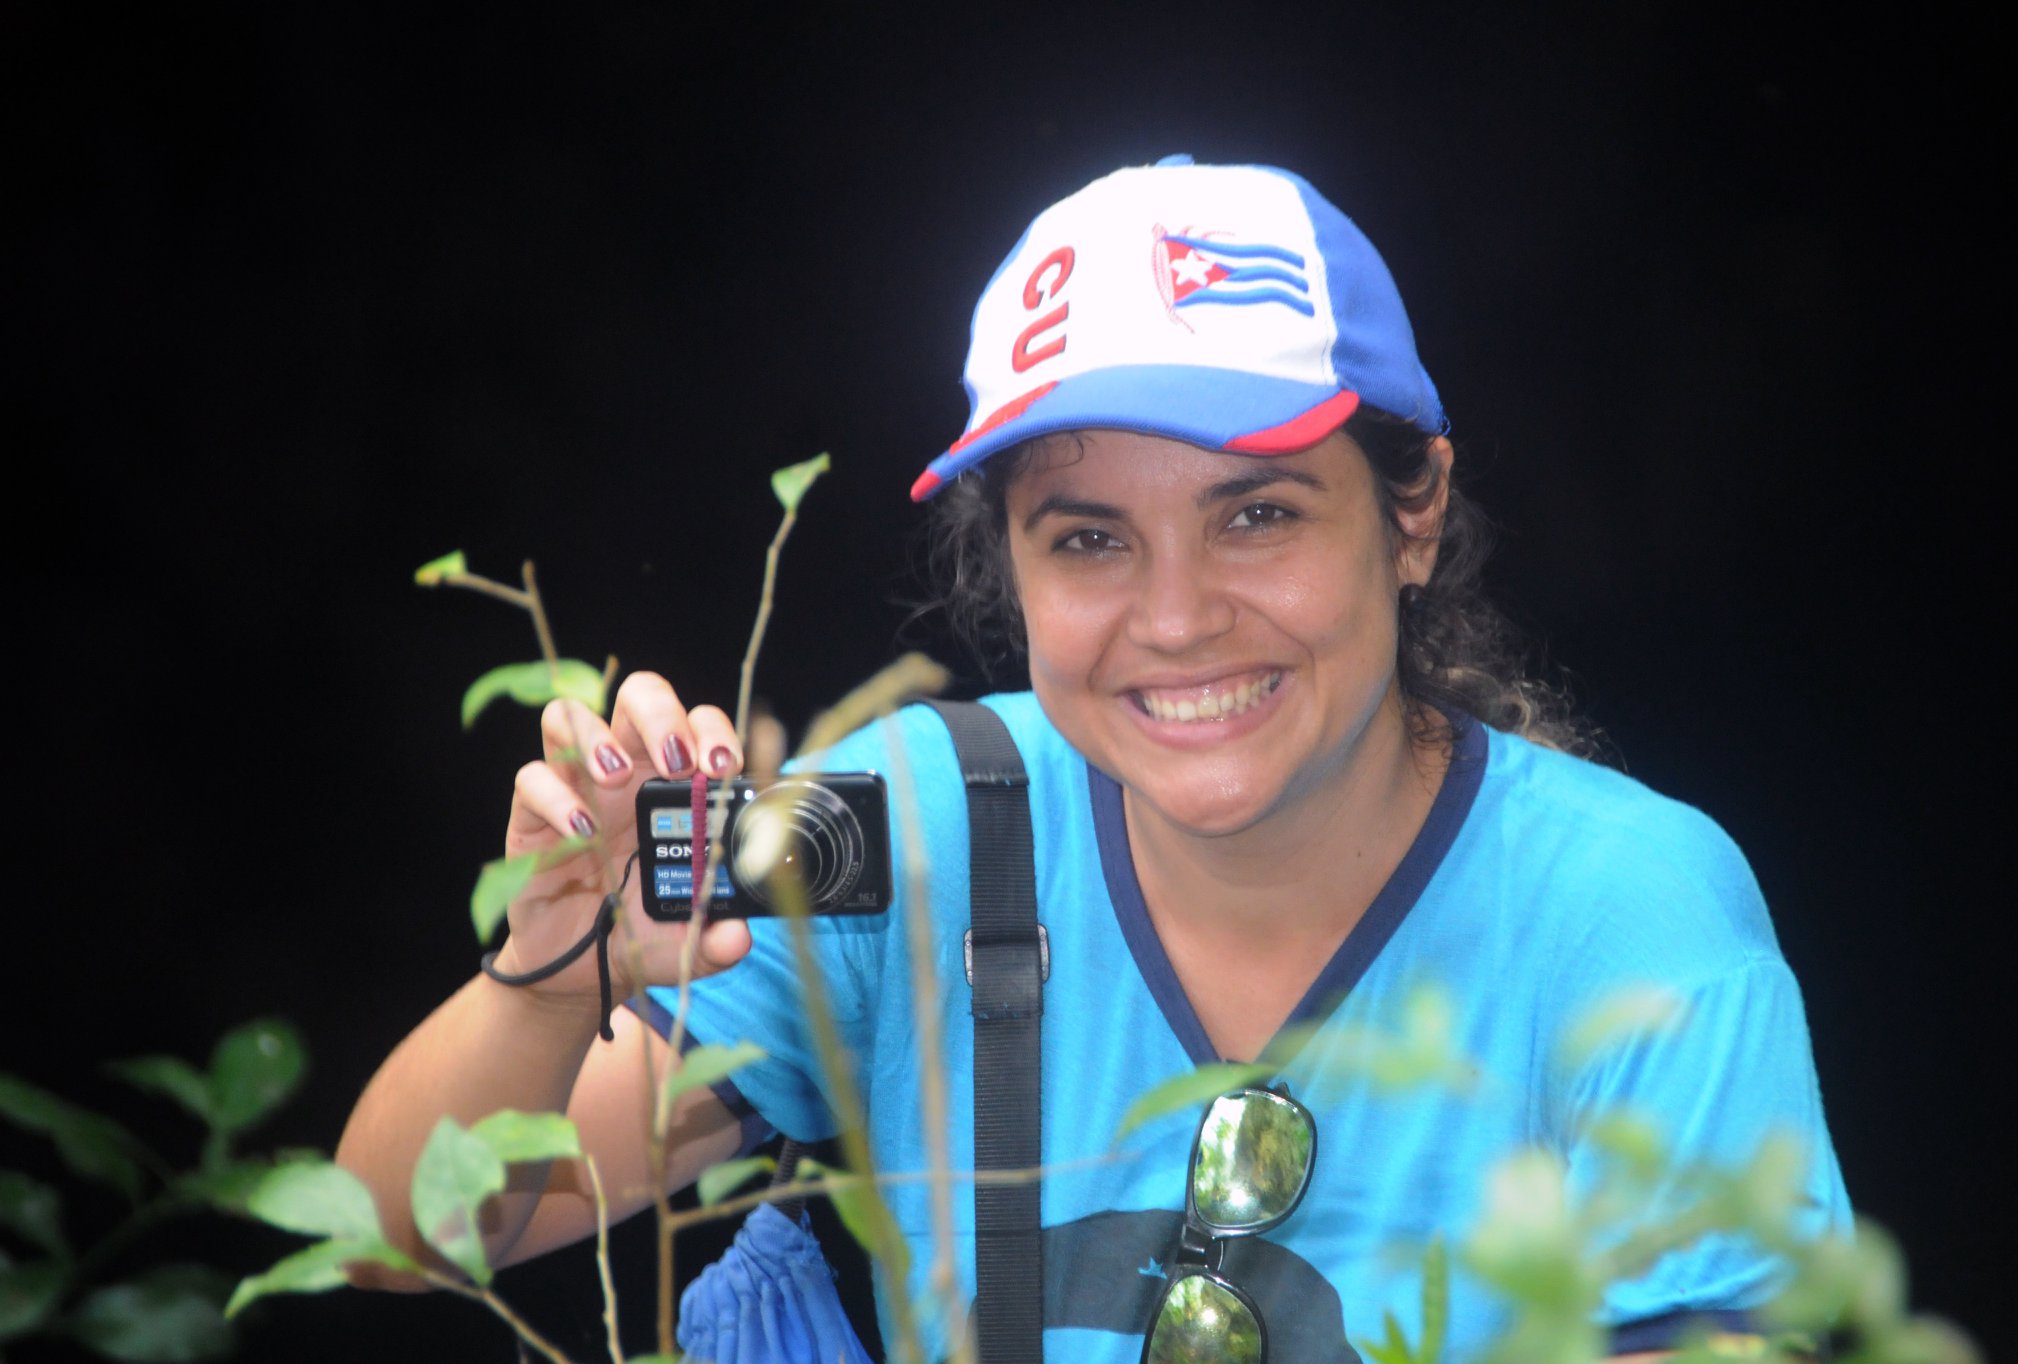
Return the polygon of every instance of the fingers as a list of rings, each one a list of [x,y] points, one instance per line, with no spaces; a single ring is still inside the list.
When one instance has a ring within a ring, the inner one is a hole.
[[[633,759],[614,736],[608,724],[581,702],[563,698],[550,701],[541,712],[542,739],[546,762],[557,767],[574,767],[585,772],[600,787],[622,787],[633,777]]]
[[[530,847],[540,847],[568,837],[592,837],[597,831],[597,822],[574,786],[546,761],[534,761],[521,768],[516,776],[510,821],[507,830],[507,850],[514,853]]]
[[[695,707],[689,716],[696,740],[696,749],[710,777],[727,777],[742,771],[741,747],[729,717],[717,707],[704,705]]]
[[[654,673],[642,672],[629,676],[619,689],[611,722],[615,741],[642,766],[648,764],[666,779],[691,777],[698,765],[712,777],[730,776],[741,770],[742,754],[729,718],[718,707],[703,705],[687,710],[664,678]]]

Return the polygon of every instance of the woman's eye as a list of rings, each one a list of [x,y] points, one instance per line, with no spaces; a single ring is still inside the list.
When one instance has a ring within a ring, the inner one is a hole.
[[[1295,514],[1288,509],[1275,504],[1265,503],[1255,503],[1242,508],[1229,523],[1230,528],[1241,529],[1254,529],[1278,523],[1293,518]]]
[[[1056,547],[1060,551],[1085,554],[1105,553],[1119,548],[1119,539],[1105,531],[1092,528],[1086,528],[1071,533],[1058,541]]]

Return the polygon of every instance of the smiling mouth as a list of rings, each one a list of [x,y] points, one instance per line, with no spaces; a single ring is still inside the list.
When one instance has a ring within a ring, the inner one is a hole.
[[[1229,679],[1195,688],[1173,689],[1137,689],[1128,694],[1139,710],[1161,721],[1184,723],[1198,723],[1231,719],[1261,703],[1280,685],[1284,674],[1280,669],[1239,679]]]

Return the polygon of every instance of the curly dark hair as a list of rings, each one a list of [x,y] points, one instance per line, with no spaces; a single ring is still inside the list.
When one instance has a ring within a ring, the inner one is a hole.
[[[1448,746],[1453,739],[1447,713],[1460,711],[1542,745],[1587,757],[1602,756],[1603,742],[1595,728],[1574,713],[1564,687],[1530,674],[1520,635],[1482,593],[1479,579],[1491,545],[1491,528],[1483,514],[1452,479],[1439,528],[1436,564],[1427,585],[1403,587],[1399,605],[1398,680],[1412,735],[1418,744]],[[939,591],[925,609],[936,609],[989,673],[1024,651],[1025,636],[1009,552],[1006,509],[1008,487],[1032,455],[1028,444],[998,454],[944,488],[930,504],[928,563]],[[1435,439],[1403,419],[1363,405],[1343,427],[1371,462],[1383,514],[1395,536],[1406,535],[1397,513],[1420,509],[1434,501],[1442,474],[1431,453]]]

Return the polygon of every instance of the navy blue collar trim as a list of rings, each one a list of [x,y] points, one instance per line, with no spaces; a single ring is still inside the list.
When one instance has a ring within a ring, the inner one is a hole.
[[[1423,825],[1400,864],[1284,1024],[1284,1031],[1324,1019],[1358,982],[1419,899],[1469,815],[1486,771],[1488,746],[1484,726],[1468,715],[1453,716],[1454,756]],[[1149,917],[1133,864],[1120,785],[1088,763],[1089,795],[1103,874],[1120,930],[1151,993],[1175,1035],[1196,1065],[1221,1060],[1179,981]]]

